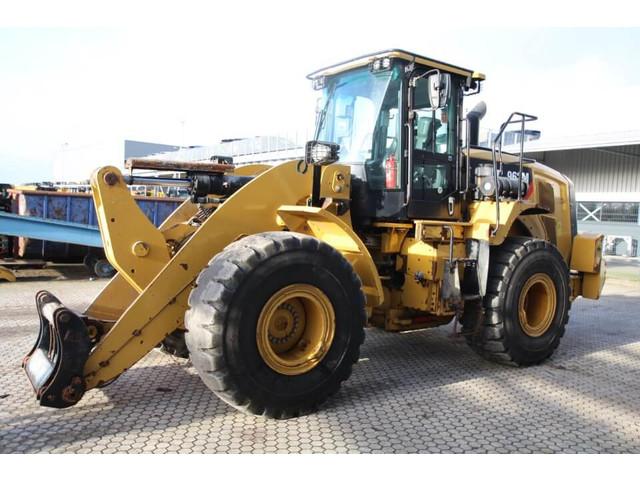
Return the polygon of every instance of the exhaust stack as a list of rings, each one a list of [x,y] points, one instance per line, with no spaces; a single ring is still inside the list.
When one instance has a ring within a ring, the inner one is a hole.
[[[478,146],[480,120],[485,116],[487,108],[485,102],[481,101],[475,106],[467,114],[467,118],[469,122],[469,126],[468,139],[470,145]]]

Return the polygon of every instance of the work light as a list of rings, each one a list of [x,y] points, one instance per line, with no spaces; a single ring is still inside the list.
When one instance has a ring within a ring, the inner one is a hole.
[[[312,81],[312,86],[314,90],[319,90],[325,87],[325,78],[327,77],[322,76],[320,77],[314,78]]]
[[[373,72],[377,72],[386,71],[390,69],[392,65],[392,60],[388,56],[383,58],[376,58],[370,65],[370,70]]]
[[[310,141],[306,143],[305,152],[305,157],[306,163],[311,163],[317,165],[328,165],[337,162],[339,159],[339,154],[340,146],[337,144],[329,142],[315,141]]]

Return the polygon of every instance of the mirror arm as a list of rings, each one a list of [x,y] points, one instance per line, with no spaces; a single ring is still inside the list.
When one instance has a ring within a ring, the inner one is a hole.
[[[436,69],[431,69],[421,74],[416,76],[412,76],[410,79],[410,86],[415,88],[417,81],[431,74],[436,73],[439,75],[441,74],[440,70]]]
[[[404,206],[405,207],[409,204],[412,194],[413,172],[413,123],[415,115],[413,108],[413,89],[415,86],[410,79],[407,95],[408,114],[406,126],[407,128],[407,191]]]

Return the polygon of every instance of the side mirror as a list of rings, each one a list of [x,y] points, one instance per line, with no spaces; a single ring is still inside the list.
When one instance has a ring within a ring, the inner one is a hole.
[[[436,72],[428,76],[427,79],[428,94],[432,109],[436,109],[444,107],[449,99],[451,79],[450,74],[437,71]]]

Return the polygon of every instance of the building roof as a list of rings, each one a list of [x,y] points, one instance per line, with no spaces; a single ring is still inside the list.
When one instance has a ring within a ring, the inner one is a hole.
[[[374,61],[377,58],[389,57],[394,58],[399,58],[422,65],[424,65],[467,77],[471,77],[477,80],[485,80],[485,75],[473,70],[457,66],[400,49],[390,49],[365,55],[320,69],[309,74],[307,78],[312,79],[324,76],[336,74],[340,72],[367,65]]]
[[[640,144],[640,130],[629,130],[625,131],[609,132],[558,137],[543,137],[538,140],[525,142],[524,147],[524,152],[535,152],[586,149],[593,148],[599,148]],[[519,150],[519,145],[510,145],[503,150],[510,151],[514,151]]]
[[[299,159],[304,157],[304,148],[295,141],[279,136],[258,136],[228,141],[213,145],[186,148],[175,151],[170,151],[152,154],[141,158],[152,160],[187,162],[207,162],[214,156],[229,156],[234,158],[234,164],[238,165],[254,163],[275,163],[287,160]],[[139,170],[138,175],[154,175],[159,172],[153,170]]]

